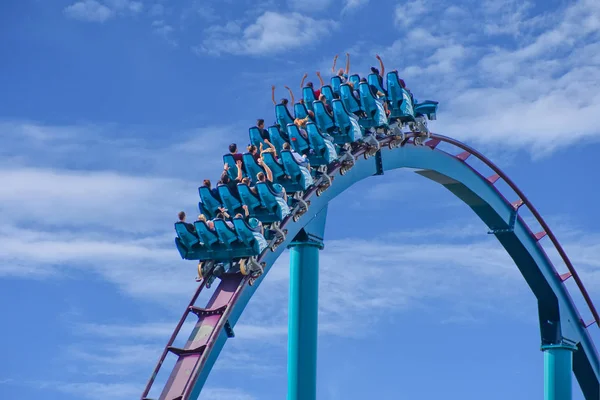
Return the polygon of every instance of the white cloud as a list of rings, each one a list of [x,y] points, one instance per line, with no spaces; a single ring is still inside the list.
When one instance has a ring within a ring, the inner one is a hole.
[[[206,31],[207,36],[196,50],[202,52],[206,52],[217,55],[223,53],[255,55],[270,55],[284,52],[299,48],[312,47],[333,29],[337,26],[336,22],[329,20],[317,20],[299,13],[284,14],[271,11],[267,11],[259,16],[255,22],[243,28],[238,22],[229,23],[227,29],[220,28],[220,26],[209,27]]]
[[[366,5],[369,3],[369,0],[345,0],[344,3],[344,7],[342,11],[343,12],[345,12],[357,9]]]
[[[115,15],[111,9],[95,0],[84,0],[66,7],[64,10],[65,14],[69,17],[75,19],[92,22],[103,22]]]
[[[319,12],[324,10],[328,8],[331,4],[333,0],[308,0],[302,1],[292,0],[288,0],[288,4],[291,9],[307,13],[315,12]],[[350,0],[348,1],[354,1]]]

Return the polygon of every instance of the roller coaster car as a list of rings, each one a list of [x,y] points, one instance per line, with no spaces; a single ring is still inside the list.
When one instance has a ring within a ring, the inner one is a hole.
[[[242,212],[242,203],[232,194],[227,185],[223,184],[219,184],[217,187],[223,206],[227,209],[229,214],[232,215],[238,212]]]
[[[276,148],[277,152],[281,151],[283,148],[283,144],[287,141],[282,136],[278,126],[270,126],[268,129],[270,143]]]
[[[290,123],[293,123],[293,119],[289,112],[288,108],[284,105],[280,103],[275,106],[276,119],[278,124],[283,127]]]
[[[207,218],[213,218],[218,213],[218,208],[222,206],[220,202],[212,195],[211,191],[208,187],[204,186],[200,186],[198,189],[201,202],[199,205],[200,211],[203,215],[204,213]]]
[[[343,102],[337,99],[332,102],[334,118],[334,123],[338,129],[338,133],[333,133],[334,143],[341,145],[348,143],[356,142],[362,139],[363,135],[363,130],[360,125],[357,118],[353,115],[349,113]]]
[[[321,132],[326,132],[332,134],[336,129],[335,123],[333,117],[326,109],[324,104],[320,101],[314,101],[313,105],[315,116],[315,122],[317,126]]]
[[[233,180],[237,178],[238,172],[236,161],[231,153],[226,153],[228,154],[223,155],[223,160],[224,164],[228,164],[228,168],[227,174],[229,178]]]
[[[258,182],[255,187],[258,193],[260,200],[261,206],[269,212],[274,218],[271,219],[274,221],[282,221],[290,212],[289,206],[283,198],[271,190],[268,183],[264,182]],[[262,223],[267,221],[261,219]],[[275,187],[277,184],[273,184]]]
[[[266,147],[266,143],[265,143],[258,127],[250,127],[249,130],[250,143],[256,146],[258,150],[259,149],[261,144]]]
[[[254,181],[259,172],[263,172],[264,174],[264,169],[257,163],[252,154],[248,153],[242,154],[243,162],[243,166],[245,173],[245,175]]]
[[[310,164],[316,166],[328,165],[329,164],[337,159],[337,153],[333,144],[323,136],[317,127],[314,123],[308,123],[306,126],[310,146],[312,150],[308,157]]]
[[[278,207],[277,201],[271,202],[263,202],[259,194],[254,194],[246,184],[240,183],[238,185],[238,190],[243,203],[248,207],[249,215],[256,218],[264,223],[271,223],[281,221],[284,216],[281,207]]]
[[[286,175],[290,178],[291,183],[295,185],[293,191],[304,191],[308,189],[313,184],[313,180],[311,175],[307,168],[303,167],[297,162],[292,154],[289,150],[283,150],[280,155]]]
[[[368,82],[363,82],[358,85],[361,103],[361,110],[366,114],[366,118],[358,120],[362,127],[368,129],[370,128],[383,129],[386,133],[389,128],[387,118],[383,104],[374,97]]]
[[[308,140],[303,137],[300,132],[299,128],[294,124],[287,124],[287,132],[290,139],[290,144],[293,149],[297,152],[301,154],[306,154],[309,152],[310,148]]]
[[[303,97],[304,103],[305,104],[307,109],[314,112],[313,107],[313,102],[318,99],[316,99],[315,93],[312,87],[304,87],[302,90]]]
[[[307,108],[304,104],[300,103],[296,103],[294,106],[294,110],[295,118],[305,119],[308,115],[308,112]]]
[[[398,119],[403,123],[415,122],[415,117],[412,100],[407,90],[402,87],[398,77],[397,72],[393,71],[387,74],[388,99],[390,103],[390,119]]]
[[[335,93],[340,94],[340,86],[342,85],[342,81],[340,77],[339,76],[335,76],[331,78],[331,88],[334,94]]]
[[[340,98],[344,106],[347,111],[353,114],[362,114],[362,109],[361,111],[359,100],[354,96],[352,88],[347,84],[342,84],[340,87]]]
[[[421,103],[417,103],[414,108],[415,116],[426,116],[430,120],[436,120],[437,107],[439,103],[436,101],[427,100]]]

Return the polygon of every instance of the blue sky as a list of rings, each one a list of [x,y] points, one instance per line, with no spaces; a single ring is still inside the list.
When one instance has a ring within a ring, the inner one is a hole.
[[[440,110],[432,130],[465,141],[486,153],[517,182],[546,218],[566,248],[596,303],[600,303],[599,193],[593,183],[600,149],[597,117],[600,112],[600,3],[594,0],[560,1],[467,0],[449,3],[438,0],[388,1],[361,0],[251,1],[10,0],[0,3],[0,276],[0,305],[4,362],[0,366],[0,397],[25,399],[130,399],[138,397],[161,351],[195,287],[195,264],[180,260],[173,244],[173,223],[180,209],[194,215],[201,179],[216,179],[228,143],[247,144],[247,129],[257,118],[274,119],[269,86],[277,85],[277,98],[284,97],[283,85],[290,85],[298,98],[301,75],[319,70],[327,74],[334,54],[352,53],[352,72],[365,73],[380,53],[388,69],[397,68],[418,99],[440,100]],[[510,258],[470,210],[442,188],[408,171],[397,171],[359,183],[331,204],[322,259],[318,390],[320,399],[400,398],[529,399],[542,397],[543,368],[534,298]],[[282,399],[286,392],[286,310],[288,275],[286,252],[260,287],[215,366],[201,398],[217,400]],[[600,329],[590,328],[598,347]],[[583,399],[575,385],[575,399]]]

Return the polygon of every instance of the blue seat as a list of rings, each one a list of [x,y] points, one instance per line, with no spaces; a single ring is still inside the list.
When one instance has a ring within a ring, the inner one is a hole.
[[[219,207],[221,207],[221,203],[213,197],[209,188],[205,186],[201,186],[198,190],[199,190],[199,194],[202,204],[202,210],[204,214],[205,213],[207,218],[211,218],[215,216],[217,212]]]
[[[324,85],[321,89],[321,93],[325,96],[326,100],[327,105],[331,105],[331,103],[334,99],[334,93],[332,87],[329,85]],[[314,108],[314,104],[313,102],[313,106]],[[320,99],[315,99],[318,100]]]
[[[226,153],[228,154],[223,155],[223,160],[224,164],[228,164],[229,168],[227,172],[228,176],[229,175],[230,179],[237,179],[238,173],[238,169],[234,158],[232,154],[230,153]]]
[[[367,78],[368,84],[373,86],[379,91],[385,94],[385,90],[382,87],[379,80],[379,75],[377,74],[371,73],[373,74],[369,74]]]
[[[281,213],[269,206],[269,204],[264,201],[259,194],[254,194],[246,184],[238,184],[238,188],[244,204],[248,206],[249,215],[256,218],[264,223],[269,223],[281,220]],[[262,183],[258,183],[256,187],[257,191],[259,187]]]
[[[294,124],[288,124],[287,127],[288,134],[290,138],[290,143],[293,149],[297,152],[303,154],[309,150],[309,144],[307,140],[301,135],[298,127]],[[278,153],[281,154],[281,152]]]
[[[245,245],[249,248],[253,249],[257,255],[259,252],[259,248],[258,244],[251,227],[249,226],[243,218],[233,218],[234,227],[238,238]]]
[[[340,87],[340,98],[344,105],[347,111],[354,113],[359,113],[361,110],[359,101],[355,97],[353,93],[352,88],[347,84],[342,84]]]
[[[331,132],[335,129],[335,125],[334,120],[332,115],[328,113],[324,105],[321,101],[315,101],[313,104],[315,116],[315,121],[319,129],[323,132]]]
[[[439,103],[436,101],[427,100],[421,103],[417,103],[414,108],[415,116],[425,115],[431,120],[436,120],[437,107]]]
[[[313,107],[313,101],[317,100],[315,96],[315,94],[313,88],[309,87],[304,87],[303,90],[303,97],[304,103],[307,109],[314,112]]]
[[[280,131],[278,126],[270,126],[268,129],[271,144],[273,144],[278,152],[283,148],[283,145],[286,141],[281,135]]]
[[[254,145],[258,148],[259,150],[261,142],[265,147],[266,145],[260,133],[260,131],[258,127],[253,127],[249,128],[249,133],[250,143]]]
[[[238,183],[237,188],[238,186],[238,191],[243,204],[247,206],[250,214],[253,215],[261,206],[260,199],[255,195],[251,192],[249,186],[243,183]]]
[[[283,127],[290,123],[293,123],[293,119],[289,112],[288,108],[282,104],[277,104],[275,107],[276,117],[277,123],[281,126]]]
[[[290,177],[290,181],[299,188],[295,190],[305,190],[309,188],[313,183],[312,178],[309,173],[303,172],[300,165],[297,163],[292,154],[289,150],[283,150],[281,153],[281,157],[283,165],[287,175]],[[306,172],[307,170],[305,167],[304,169]]]
[[[354,74],[350,76],[349,75],[348,81],[354,85],[354,88],[357,88],[360,81],[360,77],[358,74]]]
[[[237,198],[233,196],[229,189],[227,185],[219,184],[217,187],[217,189],[221,198],[223,206],[227,209],[229,214],[234,213],[241,208],[242,204]]]
[[[296,118],[304,119],[308,116],[308,112],[307,109],[304,104],[300,103],[296,103],[294,106],[295,119]]]
[[[288,210],[284,210],[281,203],[277,199],[276,194],[271,191],[267,183],[260,182],[255,185],[261,201],[261,203],[266,210],[271,216],[271,221],[263,220],[261,219],[263,223],[267,222],[271,222],[280,221],[289,213],[289,208]]]
[[[180,238],[176,236],[175,241],[176,247],[182,259],[186,259],[188,257],[189,251],[182,243]]]
[[[354,142],[361,140],[363,136],[363,131],[356,117],[348,112],[341,100],[333,100],[332,106],[335,118],[334,120],[338,130],[336,133],[332,134],[335,143],[341,145],[345,143]]]
[[[199,240],[198,236],[188,231],[188,230],[183,222],[176,222],[174,225],[178,236],[181,242],[187,249],[191,249],[198,244],[199,244]]]
[[[414,121],[414,112],[412,100],[408,92],[401,85],[397,73],[393,71],[387,74],[388,101],[390,102],[390,119],[399,119],[402,123]]]
[[[234,244],[238,239],[235,230],[229,227],[223,219],[214,219],[213,221],[218,238],[219,238],[220,242],[224,244],[226,248],[231,249]]]
[[[257,178],[256,177],[259,172],[264,172],[264,170],[258,165],[251,153],[244,153],[243,156],[244,167],[247,177],[249,177],[252,182],[255,182]]]
[[[361,108],[366,115],[366,118],[359,120],[360,124],[366,128],[372,128],[387,127],[388,125],[387,118],[383,104],[374,97],[369,85],[366,81],[359,84],[359,91],[361,99]]]
[[[285,172],[281,164],[277,162],[272,153],[263,153],[262,158],[263,156],[263,162],[268,166],[271,171],[273,175],[273,180],[276,182],[283,181],[285,177]]]
[[[337,159],[337,153],[333,144],[333,143],[325,138],[314,123],[307,123],[306,128],[310,145],[313,150],[308,157],[311,165],[327,165]]]
[[[340,86],[342,85],[342,81],[340,77],[336,75],[337,76],[332,77],[331,80],[331,87],[333,92],[339,94],[340,92]]]
[[[214,251],[216,246],[219,242],[218,236],[217,236],[216,232],[210,230],[207,225],[204,221],[195,221],[194,224],[197,233],[200,239],[204,246],[210,251]]]

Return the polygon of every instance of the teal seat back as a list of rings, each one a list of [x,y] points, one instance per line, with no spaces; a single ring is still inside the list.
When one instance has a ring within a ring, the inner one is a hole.
[[[414,112],[411,98],[408,92],[404,89],[402,87],[400,83],[396,72],[389,72],[387,75],[388,99],[390,101],[392,110],[392,115],[414,117]]]
[[[321,93],[325,96],[326,100],[326,103],[331,106],[331,102],[334,100],[333,91],[332,87],[329,85],[324,85],[321,89]],[[315,99],[318,100],[320,99]]]
[[[194,225],[201,242],[208,248],[219,242],[219,240],[215,232],[210,231],[210,230],[204,221],[194,221]]]
[[[184,223],[180,222],[175,222],[175,228],[176,232],[182,243],[187,249],[191,249],[194,246],[199,243],[199,238],[195,235],[188,231]]]
[[[254,145],[260,150],[260,146],[261,142],[266,148],[266,142],[265,144],[263,139],[258,128],[259,127],[252,127],[250,128],[249,129],[249,133],[250,143]]]
[[[259,172],[265,172],[256,162],[253,156],[249,153],[244,153],[243,158],[244,168],[247,176],[252,180],[250,181],[256,182],[256,177]]]
[[[352,74],[348,79],[348,81],[354,85],[354,88],[357,88],[360,81],[360,76],[357,74]]]
[[[304,104],[298,103],[297,102],[294,106],[295,119],[296,118],[305,119],[308,115],[307,109]]]
[[[354,113],[360,111],[360,105],[352,92],[352,88],[347,84],[342,84],[340,88],[340,98],[343,103],[345,107],[349,112]]]
[[[283,178],[285,176],[285,172],[283,168],[275,159],[272,153],[263,153],[262,158],[263,156],[263,161],[271,170],[273,175],[273,179],[276,180]]]
[[[333,117],[328,113],[324,105],[321,101],[315,101],[313,105],[314,109],[315,117],[315,121],[319,129],[323,132],[327,132],[334,128],[335,126]]]
[[[254,249],[256,244],[256,240],[250,228],[243,218],[233,218],[233,222],[237,236],[241,242],[245,244],[248,247]]]
[[[353,118],[346,109],[342,101],[338,100],[334,100],[332,106],[335,118],[335,122],[340,131],[339,135],[333,135],[336,143],[340,144],[344,142],[354,142],[362,138],[362,131],[358,123],[352,123],[351,119]]]
[[[228,154],[223,155],[223,162],[228,164],[229,168],[227,172],[228,176],[232,179],[236,179],[238,174],[238,169],[234,158],[232,154],[228,152]]]
[[[248,208],[250,213],[261,206],[260,200],[251,192],[249,186],[243,183],[240,183],[237,185],[241,200]]]
[[[331,88],[334,93],[340,93],[340,86],[342,85],[342,81],[340,77],[336,75],[337,76],[332,77],[331,80]]]
[[[309,87],[304,87],[303,90],[303,98],[305,105],[308,110],[313,111],[313,101],[315,101],[316,100],[315,95],[313,88]]]
[[[222,201],[222,203],[231,214],[241,207],[240,201],[235,198],[231,193],[227,185],[221,184],[216,186]]]
[[[303,179],[302,173],[300,169],[300,165],[297,163],[292,154],[289,150],[283,150],[281,153],[281,159],[286,173],[294,183],[302,183]]]
[[[256,188],[260,198],[262,204],[269,212],[274,213],[280,220],[282,217],[282,212],[281,208],[278,203],[275,196],[271,191],[266,183],[260,182],[256,184]]]
[[[213,219],[215,229],[220,240],[227,248],[231,248],[233,243],[237,240],[237,236],[234,230],[228,227],[225,221],[221,219]]]
[[[383,93],[385,93],[384,89],[381,86],[379,79],[379,75],[373,73],[368,75],[367,80],[369,85],[373,85],[379,91]]]
[[[287,107],[282,104],[277,104],[275,107],[276,116],[277,122],[280,126],[285,127],[288,123],[293,123],[293,119],[289,112]]]
[[[372,94],[368,83],[363,82],[358,85],[361,103],[361,109],[366,113],[369,118],[374,118],[377,111],[377,107],[375,103],[375,99]]]
[[[325,143],[324,139],[317,127],[314,123],[307,123],[306,128],[308,135],[310,146],[318,156],[325,157],[328,152]]]
[[[217,211],[217,209],[221,206],[220,202],[213,197],[209,189],[205,186],[201,186],[198,190],[199,190],[199,195],[202,202],[203,209],[210,214],[206,217],[211,217],[215,215]]]
[[[272,126],[268,128],[268,130],[271,144],[273,144],[278,152],[282,150],[285,141],[281,135],[277,126]]]
[[[292,147],[295,151],[299,153],[303,153],[304,151],[308,150],[309,146],[308,141],[301,135],[298,127],[294,124],[288,124],[287,127],[288,134],[290,138],[290,143]]]

